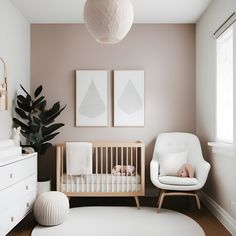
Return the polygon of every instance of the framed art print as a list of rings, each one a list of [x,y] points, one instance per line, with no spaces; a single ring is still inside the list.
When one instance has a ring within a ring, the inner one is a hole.
[[[99,70],[77,70],[76,73],[76,126],[107,126],[108,124],[107,98],[107,71]]]
[[[145,93],[144,70],[125,70],[123,71],[114,71],[114,126],[144,126],[145,114],[145,99],[144,97]]]

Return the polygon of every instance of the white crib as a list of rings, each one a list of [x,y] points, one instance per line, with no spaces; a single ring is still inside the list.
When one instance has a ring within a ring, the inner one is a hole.
[[[93,173],[90,175],[66,175],[66,159],[65,152],[66,144],[61,144],[57,145],[57,171],[56,175],[57,179],[57,190],[65,193],[68,197],[89,196],[124,196],[122,197],[130,196],[134,197],[138,208],[140,207],[138,196],[144,196],[145,192],[145,147],[144,143],[138,142],[127,142],[123,143],[111,142],[92,142],[93,154]],[[122,172],[120,176],[111,174],[113,167],[118,165],[125,166],[134,166],[135,168],[133,175],[123,175]]]

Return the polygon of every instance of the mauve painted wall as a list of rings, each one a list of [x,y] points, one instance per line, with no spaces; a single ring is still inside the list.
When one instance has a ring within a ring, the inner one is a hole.
[[[151,187],[149,175],[149,165],[152,155],[155,138],[160,132],[173,131],[195,132],[195,33],[195,24],[170,24],[134,25],[126,38],[120,43],[113,45],[106,45],[98,44],[89,34],[84,25],[76,24],[32,24],[31,29],[31,91],[42,83],[49,105],[60,100],[62,105],[68,104],[66,109],[57,120],[66,124],[59,135],[53,140],[54,144],[66,141],[95,141],[99,140],[106,141],[133,141],[140,140],[146,143],[146,176],[147,188]],[[109,97],[108,101],[109,109],[109,126],[104,128],[81,128],[75,127],[75,69],[103,69],[109,71]],[[135,128],[120,128],[112,127],[112,73],[113,69],[143,69],[145,73],[146,114],[145,127]],[[54,177],[55,173],[55,157],[46,157],[44,163],[43,171],[46,176]],[[55,151],[51,151],[49,155],[54,155]]]

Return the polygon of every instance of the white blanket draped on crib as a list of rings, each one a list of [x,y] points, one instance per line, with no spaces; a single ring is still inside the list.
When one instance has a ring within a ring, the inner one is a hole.
[[[91,143],[81,142],[67,142],[66,145],[66,171],[68,175],[87,175],[92,174],[92,145]]]

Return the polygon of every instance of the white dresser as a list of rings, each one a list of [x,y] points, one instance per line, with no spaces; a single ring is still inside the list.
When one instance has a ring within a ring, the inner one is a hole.
[[[36,196],[37,174],[37,156],[36,152],[31,154],[23,155],[17,155],[1,158],[0,159],[0,236],[6,235],[9,231],[21,221],[31,210],[33,206]]]

